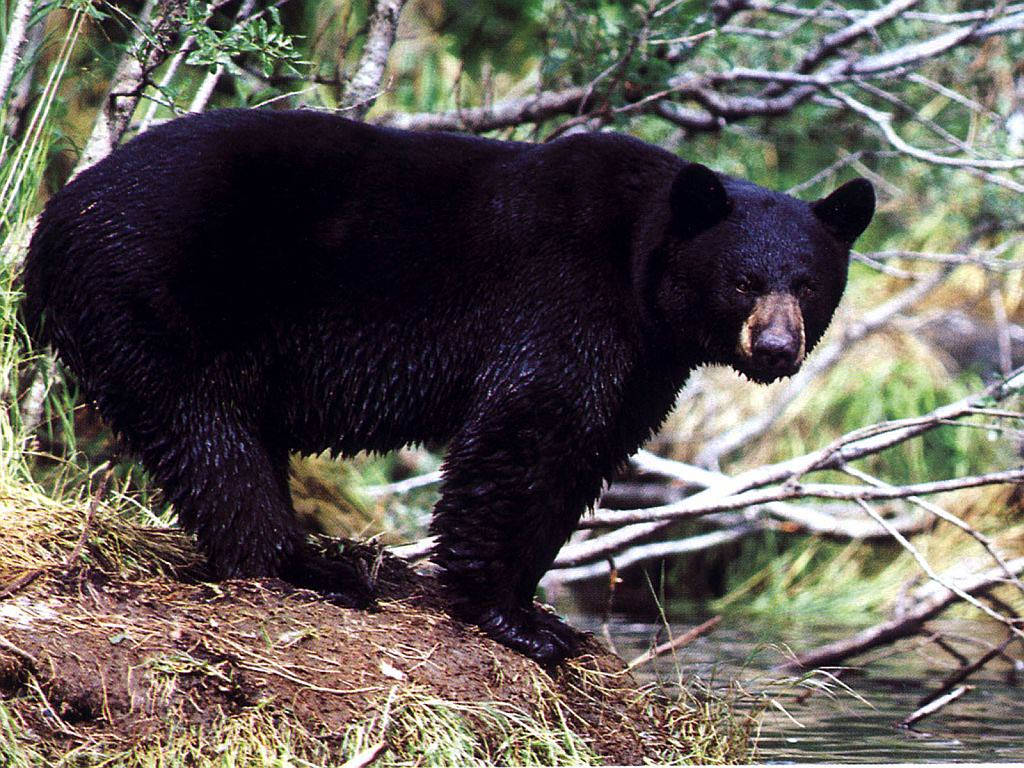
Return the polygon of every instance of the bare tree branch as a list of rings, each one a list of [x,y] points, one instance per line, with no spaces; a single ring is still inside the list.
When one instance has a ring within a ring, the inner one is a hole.
[[[821,498],[850,501],[905,499],[912,496],[922,496],[987,485],[1024,482],[1024,467],[970,476],[898,486],[882,486],[787,482],[780,485],[700,498],[703,493],[682,500],[673,504],[648,509],[599,511],[581,521],[579,528],[591,528],[688,519],[719,511],[737,509],[779,501],[804,498]]]
[[[347,85],[341,99],[341,107],[350,111],[353,116],[362,117],[369,109],[379,94],[382,79],[388,55],[394,43],[400,14],[407,0],[377,0],[376,6],[369,23],[369,28],[361,57],[355,73]]]
[[[908,728],[926,717],[936,713],[950,703],[956,700],[966,693],[972,687],[967,685],[961,685],[942,696],[921,707],[900,722],[900,727]]]
[[[854,21],[874,11],[869,11],[826,5],[805,8],[767,0],[721,0],[714,4],[718,18],[726,18],[726,12],[730,15],[749,10],[806,19],[830,19],[848,22]],[[948,13],[940,13],[906,10],[901,17],[906,19],[946,25],[985,21],[991,18],[992,13],[990,9]],[[1024,11],[1024,4],[1007,4],[1003,11],[1008,14],[1015,14]]]
[[[402,129],[484,132],[529,123],[538,123],[559,115],[572,114],[585,109],[585,87],[575,87],[559,91],[546,92],[533,96],[497,102],[489,106],[455,110],[439,113],[417,113],[413,114],[393,112],[379,115],[372,119],[374,123]]]
[[[715,548],[736,541],[749,535],[765,530],[766,526],[758,521],[751,521],[728,528],[685,538],[651,543],[628,548],[616,554],[614,558],[615,567],[620,570],[643,561],[684,554],[690,554]],[[554,583],[570,583],[588,580],[610,573],[611,567],[608,559],[602,559],[591,563],[569,568],[562,568],[548,573],[542,581],[542,586]]]
[[[938,574],[920,551],[885,519],[874,510],[872,506],[862,499],[857,499],[857,504],[880,525],[884,527],[890,534],[914,559],[923,572],[935,583],[950,591],[962,600],[967,602],[996,620],[1007,625],[1011,632],[1024,639],[1024,629],[1017,628],[1017,621],[1001,614],[962,589],[952,581],[948,581]],[[1016,576],[1006,563],[1001,563],[1002,576],[1012,581]]]
[[[975,529],[964,520],[945,509],[916,496],[908,496],[907,500],[925,510],[932,515],[956,527],[976,540],[999,566],[1003,568],[1009,580],[1024,594],[1024,583],[1011,574],[1008,563],[998,551],[991,539]],[[882,487],[895,488],[893,486],[849,465],[844,465],[841,470],[846,473],[876,487]]]
[[[902,139],[892,127],[892,114],[873,109],[838,89],[830,88],[829,92],[844,103],[852,110],[866,117],[879,127],[887,140],[896,148],[908,155],[932,164],[961,168],[966,167],[990,170],[1012,170],[1024,168],[1024,160],[1009,160],[947,157],[911,145]],[[1024,185],[997,177],[1005,186],[1016,191],[1024,192]]]
[[[1024,270],[1024,261],[1008,261],[1000,257],[1014,247],[1024,243],[1024,235],[1009,238],[990,249],[960,253],[943,253],[901,250],[882,251],[865,254],[875,261],[905,260],[920,261],[954,266],[965,265],[972,265],[996,272],[1003,272]]]
[[[359,492],[371,497],[379,497],[402,494],[410,491],[439,483],[443,478],[441,470],[414,476],[404,480],[382,485],[362,486]]]
[[[818,46],[804,56],[796,68],[797,73],[806,73],[811,71],[823,60],[861,37],[871,33],[879,26],[895,18],[905,11],[917,4],[918,0],[893,0],[885,5],[862,16],[852,24],[822,39]]]

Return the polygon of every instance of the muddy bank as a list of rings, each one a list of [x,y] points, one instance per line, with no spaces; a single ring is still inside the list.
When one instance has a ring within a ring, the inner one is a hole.
[[[181,753],[186,764],[221,764],[219,756],[233,749],[289,750],[300,759],[335,762],[361,755],[384,763],[427,763],[468,758],[478,762],[641,764],[689,759],[721,761],[746,759],[747,733],[738,721],[709,719],[708,713],[639,688],[620,661],[590,638],[584,655],[551,674],[444,614],[434,580],[368,548],[351,548],[346,556],[372,558],[378,570],[379,604],[375,611],[350,610],[273,580],[207,583],[197,580],[187,541],[174,531],[161,531],[155,539],[165,548],[153,560],[167,567],[167,550],[182,556],[178,565],[159,578],[144,576],[146,531],[129,540],[134,567],[126,573],[110,567],[109,538],[89,532],[61,561],[30,569],[15,561],[0,569],[0,686],[4,699],[0,747],[40,759],[69,755],[89,764],[117,756],[118,764],[144,763],[144,755]]]

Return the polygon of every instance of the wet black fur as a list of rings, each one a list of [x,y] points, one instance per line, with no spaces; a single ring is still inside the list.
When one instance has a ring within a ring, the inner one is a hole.
[[[544,661],[572,651],[572,632],[531,604],[536,585],[603,482],[659,426],[691,369],[709,361],[736,365],[735,341],[755,297],[735,288],[741,274],[762,290],[799,291],[810,348],[827,326],[845,284],[849,245],[871,218],[871,186],[857,180],[815,206],[712,172],[629,137],[611,134],[567,137],[542,146],[453,135],[392,131],[313,112],[224,111],[181,119],[151,130],[79,176],[52,199],[41,218],[25,268],[25,319],[36,341],[54,345],[85,391],[159,482],[221,577],[274,576],[364,598],[357,574],[339,572],[307,551],[291,506],[286,475],[288,452],[388,450],[419,441],[448,443],[444,482],[431,527],[454,611],[511,646]]]

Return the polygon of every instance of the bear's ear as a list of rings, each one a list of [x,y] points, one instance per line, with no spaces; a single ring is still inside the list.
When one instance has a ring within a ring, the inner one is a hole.
[[[670,193],[670,203],[673,223],[678,233],[685,238],[690,238],[722,221],[730,212],[732,205],[718,175],[706,166],[696,163],[690,163],[680,170],[673,182]]]
[[[826,197],[811,204],[812,211],[823,224],[841,241],[851,246],[869,224],[873,216],[875,205],[875,194],[872,184],[864,178],[857,178],[846,183]]]

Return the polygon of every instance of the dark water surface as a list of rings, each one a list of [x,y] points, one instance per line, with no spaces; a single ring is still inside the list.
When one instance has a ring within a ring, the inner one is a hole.
[[[758,760],[775,763],[826,762],[857,763],[908,762],[1024,762],[1024,668],[1014,673],[1010,664],[997,660],[967,681],[975,687],[937,713],[919,722],[912,730],[895,726],[919,707],[919,699],[937,689],[943,679],[957,667],[957,662],[933,643],[910,640],[899,644],[900,653],[886,656],[892,649],[880,649],[848,662],[854,668],[841,675],[842,685],[818,675],[808,682],[831,683],[828,691],[806,684],[779,681],[786,676],[770,669],[787,658],[787,647],[798,652],[852,633],[854,629],[777,627],[746,618],[726,616],[716,630],[679,652],[676,658],[663,658],[647,667],[647,674],[678,680],[677,674],[695,675],[721,689],[738,680],[747,693],[767,692],[778,703],[766,709],[758,745]],[[929,623],[929,628],[960,638],[954,645],[972,661],[1003,637],[987,625],[951,621]],[[621,657],[631,660],[649,647],[657,625],[613,621],[608,629]],[[672,636],[678,636],[700,622],[672,624]],[[1024,657],[1024,650],[1018,642],[1006,650],[1017,659]],[[598,632],[598,625],[583,618],[576,624]]]

